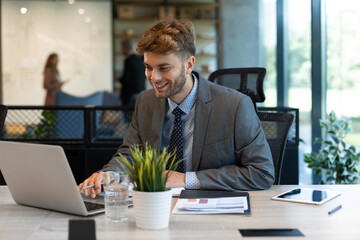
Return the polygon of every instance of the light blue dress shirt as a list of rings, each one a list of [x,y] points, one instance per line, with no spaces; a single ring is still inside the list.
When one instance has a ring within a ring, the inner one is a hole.
[[[168,147],[174,123],[175,116],[171,112],[178,106],[184,113],[181,118],[182,119],[183,139],[184,144],[183,151],[183,156],[185,159],[185,169],[186,173],[185,186],[186,189],[201,189],[201,182],[197,177],[195,172],[191,172],[192,164],[192,153],[193,139],[194,127],[195,109],[198,84],[198,81],[195,75],[192,74],[194,81],[194,85],[190,93],[180,105],[173,102],[169,97],[166,105],[164,121],[162,132],[162,136],[161,149]]]

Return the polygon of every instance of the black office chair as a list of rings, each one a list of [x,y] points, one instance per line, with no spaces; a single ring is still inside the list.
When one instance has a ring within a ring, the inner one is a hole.
[[[0,105],[0,139],[1,139],[3,132],[3,131],[5,120],[7,113],[7,107],[3,105]],[[0,172],[0,185],[6,185],[6,183],[1,173],[1,170]]]
[[[215,83],[235,89],[249,96],[252,99],[256,112],[257,110],[256,102],[265,102],[265,95],[263,89],[263,83],[265,76],[266,72],[266,68],[253,67],[255,68],[235,68],[221,69],[217,70],[210,74],[208,80]]]
[[[285,113],[263,112],[259,112],[256,103],[265,101],[265,96],[263,88],[263,83],[266,73],[266,68],[253,67],[255,68],[238,68],[220,69],[210,74],[209,81],[238,90],[240,92],[249,96],[253,102],[256,113],[257,112],[270,147],[273,159],[275,171],[275,180],[274,184],[280,184],[281,170],[288,134],[294,118],[292,114]]]
[[[284,155],[288,136],[288,134],[294,118],[294,115],[287,113],[262,112],[258,112],[259,119],[260,119],[263,131],[264,131],[271,150],[274,165],[275,173],[275,180],[274,185],[280,184],[281,172]]]
[[[4,126],[5,120],[7,113],[7,107],[3,105],[0,105],[0,139],[1,137],[3,132],[3,128]]]

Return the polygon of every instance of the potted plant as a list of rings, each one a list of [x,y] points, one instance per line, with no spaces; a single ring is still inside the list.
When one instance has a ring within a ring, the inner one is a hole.
[[[57,131],[55,128],[56,122],[56,116],[54,111],[43,111],[41,114],[40,122],[35,128],[28,131],[21,136],[22,138],[27,139],[35,138],[36,139],[49,139],[54,138]]]
[[[324,120],[320,120],[320,126],[326,134],[325,138],[316,139],[316,143],[320,143],[321,147],[318,153],[313,152],[310,154],[304,154],[304,160],[308,165],[309,168],[313,168],[316,174],[323,174],[323,179],[320,184],[353,184],[359,182],[359,171],[358,166],[360,162],[360,153],[356,151],[355,146],[347,144],[344,141],[345,136],[352,131],[351,122],[343,119],[337,120],[333,110],[329,115],[328,119]]]
[[[153,148],[146,143],[143,149],[137,145],[130,147],[130,158],[121,154],[120,153],[117,159],[122,169],[127,172],[130,180],[134,187],[132,191],[132,196],[134,203],[135,219],[137,227],[148,229],[160,229],[167,228],[169,224],[172,196],[171,189],[167,189],[165,186],[171,170],[175,170],[179,162],[175,163],[175,153],[168,153],[166,147],[159,155],[156,149]],[[168,161],[170,161],[169,171],[164,175]]]

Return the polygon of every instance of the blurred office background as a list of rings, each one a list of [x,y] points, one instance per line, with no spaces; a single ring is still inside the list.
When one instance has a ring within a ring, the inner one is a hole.
[[[152,24],[155,19],[164,15],[182,16],[193,20],[197,34],[197,70],[205,76],[219,68],[246,67],[265,67],[267,71],[264,86],[266,96],[265,107],[283,106],[300,108],[300,138],[303,140],[299,148],[299,184],[312,183],[312,173],[303,162],[303,154],[311,151],[314,135],[320,136],[318,125],[319,116],[325,117],[332,109],[341,118],[351,119],[354,131],[345,139],[350,143],[360,147],[360,108],[356,106],[360,99],[360,59],[358,55],[360,51],[360,29],[357,25],[360,20],[360,2],[356,0],[188,0],[147,1],[93,0],[1,0],[1,54],[0,103],[7,105],[43,105],[45,92],[42,86],[42,73],[47,55],[51,52],[58,52],[60,59],[59,69],[63,79],[69,78],[70,82],[64,86],[63,90],[71,95],[84,96],[97,91],[117,92],[116,77],[121,76],[124,56],[120,54],[120,41],[124,38],[138,39],[142,31]],[[311,56],[315,53],[320,53],[320,57]]]

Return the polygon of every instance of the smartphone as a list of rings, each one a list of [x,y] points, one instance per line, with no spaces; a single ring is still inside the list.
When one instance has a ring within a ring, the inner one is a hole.
[[[243,237],[263,237],[286,236],[305,236],[297,229],[239,229],[240,232]]]
[[[96,236],[95,223],[94,219],[70,219],[69,222],[69,240],[77,240],[81,239],[92,240],[96,240]]]

